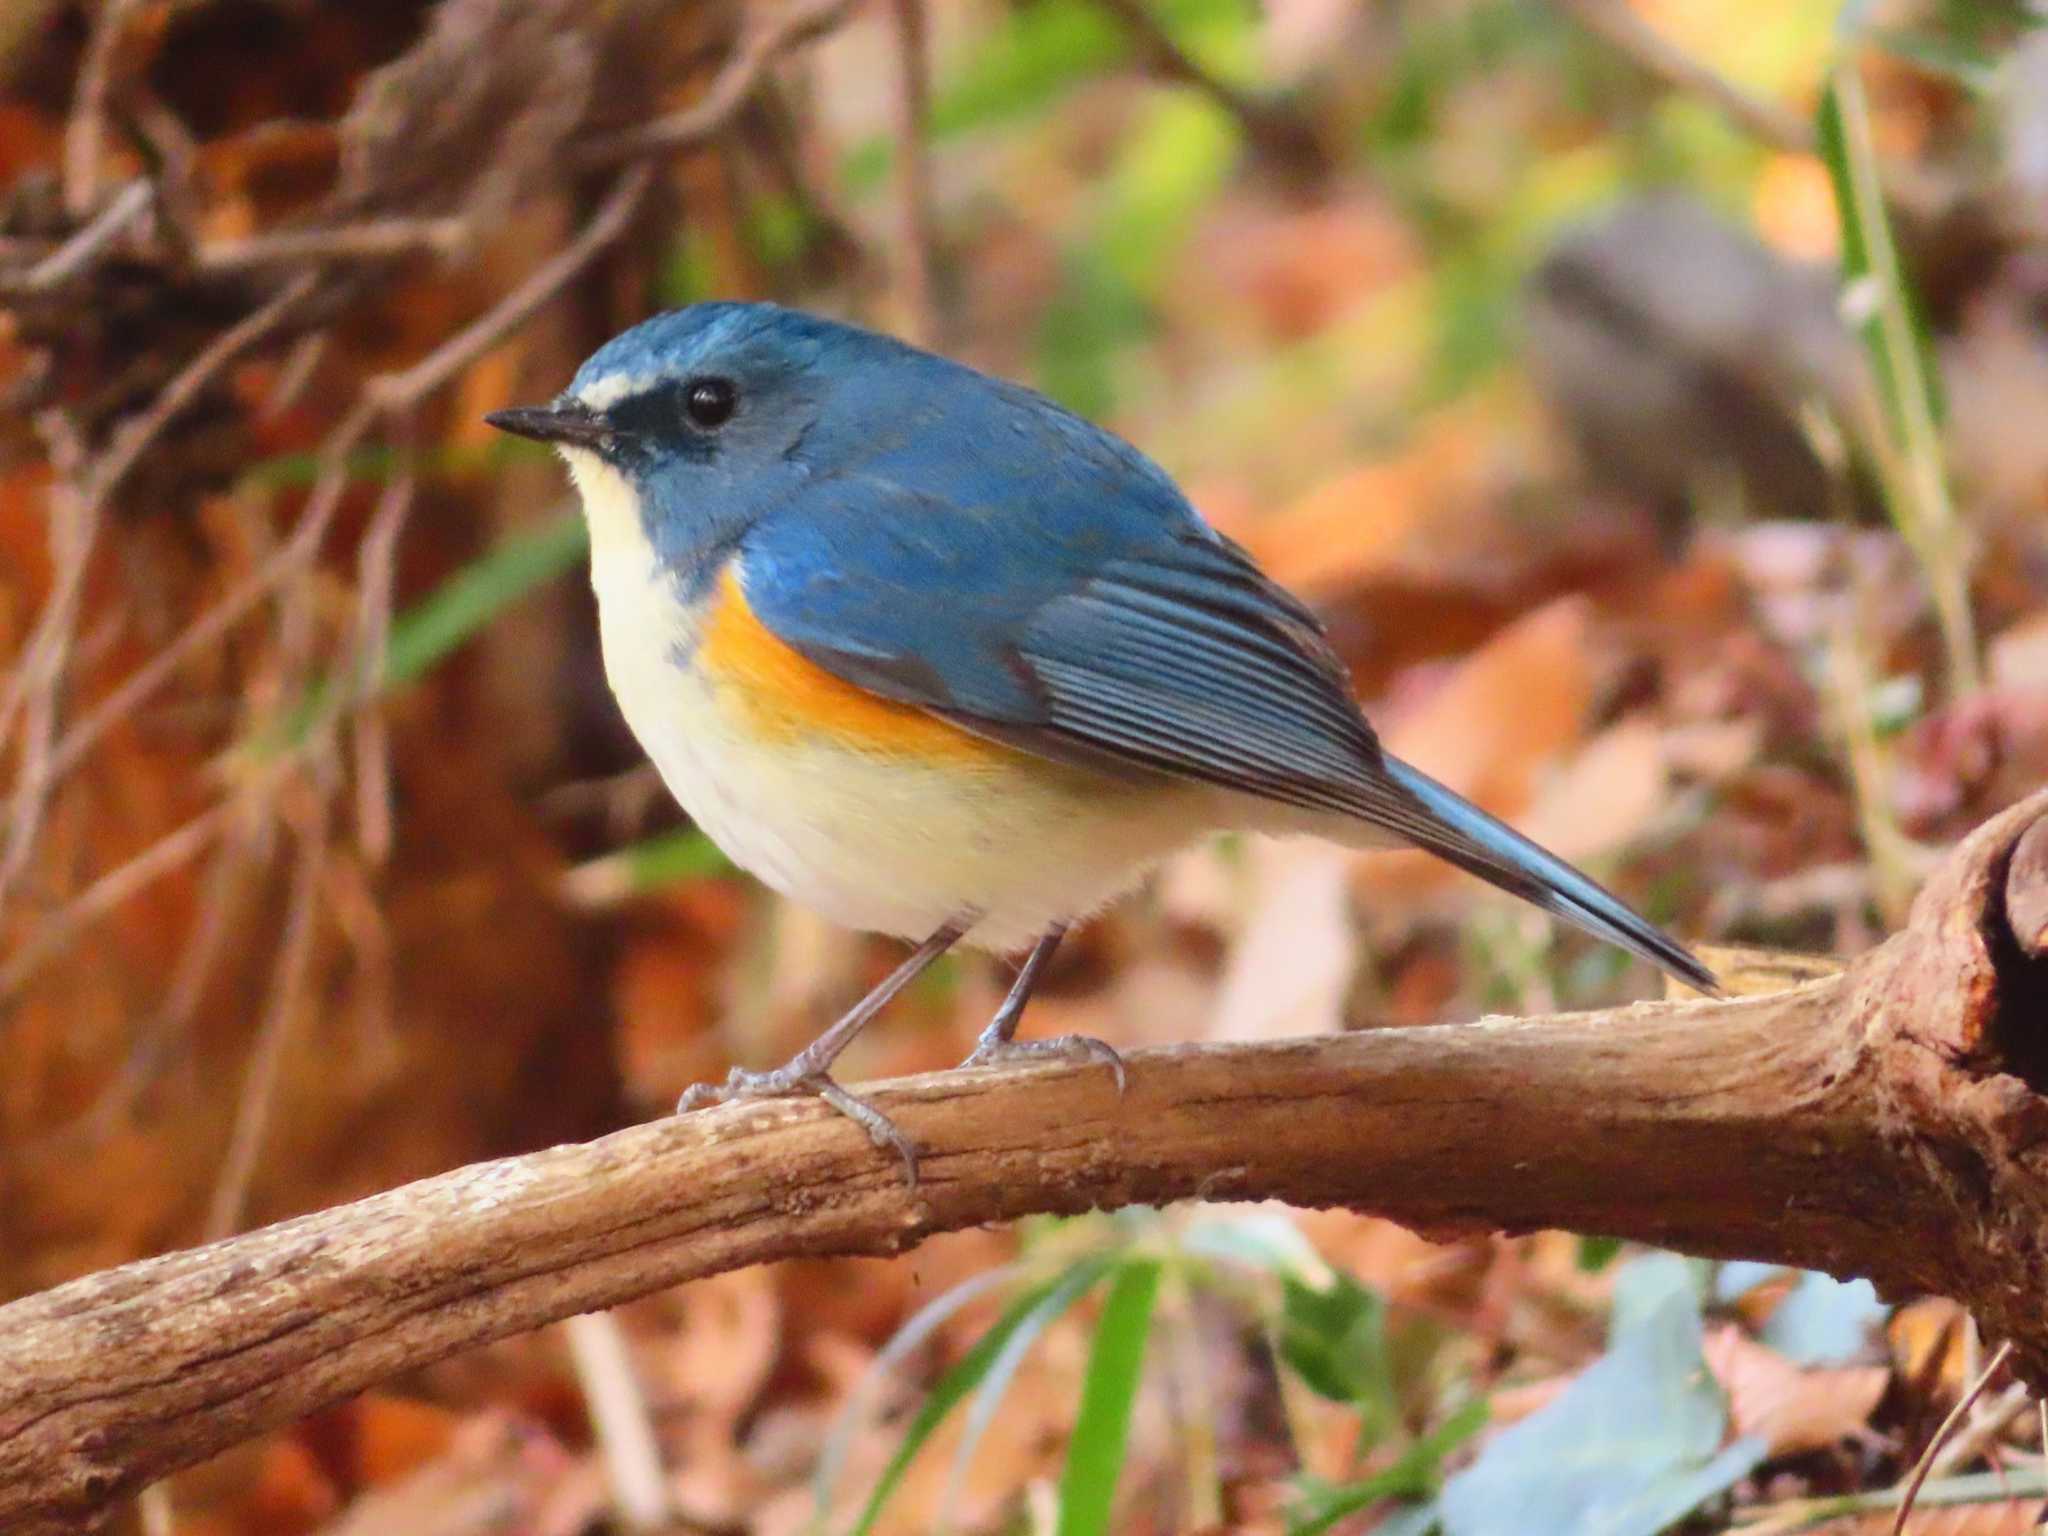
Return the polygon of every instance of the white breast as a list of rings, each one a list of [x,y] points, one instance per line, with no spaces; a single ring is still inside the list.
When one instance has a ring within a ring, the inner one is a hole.
[[[701,616],[681,600],[645,536],[633,490],[617,473],[587,451],[565,450],[591,526],[593,573],[607,676],[629,724],[683,808],[732,859],[773,888],[845,926],[919,939],[966,912],[982,914],[970,941],[1004,951],[1024,945],[1054,923],[1083,916],[1136,884],[1151,866],[1223,820],[1218,796],[1194,787],[1125,784],[1104,776],[1016,755],[941,765],[847,747],[822,737],[767,743],[745,727],[744,717],[689,665]]]

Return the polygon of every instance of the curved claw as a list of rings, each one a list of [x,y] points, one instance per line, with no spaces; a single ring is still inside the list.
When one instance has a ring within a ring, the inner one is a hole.
[[[1124,1095],[1126,1084],[1125,1065],[1119,1053],[1105,1041],[1084,1035],[1071,1034],[1043,1039],[983,1041],[961,1064],[966,1067],[989,1066],[1022,1059],[1053,1059],[1084,1063],[1095,1062],[1107,1067],[1112,1073],[1119,1096]]]
[[[844,1089],[826,1073],[791,1070],[790,1066],[768,1072],[733,1067],[722,1083],[695,1083],[680,1096],[675,1113],[682,1114],[740,1099],[818,1096],[861,1127],[880,1151],[895,1151],[903,1161],[909,1190],[915,1191],[919,1182],[917,1152],[903,1132],[876,1107]]]

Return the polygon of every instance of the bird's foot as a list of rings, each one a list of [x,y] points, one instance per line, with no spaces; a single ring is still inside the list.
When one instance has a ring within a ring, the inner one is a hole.
[[[960,1064],[964,1067],[989,1066],[1021,1061],[1053,1059],[1081,1063],[1099,1063],[1110,1070],[1119,1096],[1125,1091],[1126,1075],[1124,1063],[1118,1052],[1106,1042],[1089,1036],[1071,1034],[1042,1039],[1022,1040],[1000,1038],[985,1034],[970,1055]]]
[[[862,1128],[879,1150],[895,1152],[902,1160],[909,1189],[914,1192],[919,1181],[917,1152],[907,1136],[875,1106],[843,1088],[825,1072],[811,1069],[800,1058],[781,1068],[764,1071],[733,1067],[723,1083],[695,1083],[678,1099],[677,1114],[738,1100],[817,1096]]]

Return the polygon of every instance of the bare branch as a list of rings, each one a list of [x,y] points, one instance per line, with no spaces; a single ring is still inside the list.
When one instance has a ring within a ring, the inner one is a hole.
[[[837,23],[851,0],[792,0],[771,22],[743,38],[700,99],[688,108],[630,130],[596,138],[581,146],[576,161],[585,167],[603,167],[652,153],[694,146],[718,134],[760,83],[768,64],[786,48],[824,33]]]
[[[599,210],[575,241],[534,271],[501,302],[412,367],[371,380],[358,403],[329,436],[321,452],[322,470],[296,530],[249,579],[189,626],[79,721],[53,751],[50,773],[53,781],[72,769],[111,728],[172,677],[180,665],[227,632],[285,578],[317,555],[346,488],[348,461],[384,414],[410,409],[525,323],[622,232],[650,182],[650,169],[638,165],[622,174]]]
[[[66,129],[62,158],[64,206],[73,217],[83,218],[95,199],[103,133],[115,51],[138,0],[103,0],[88,40]]]
[[[1973,1308],[2029,1381],[2048,1380],[2048,1179],[2037,1151],[2048,1131],[2048,1076],[2038,1072],[2041,969],[1999,931],[2013,846],[2048,815],[2048,791],[1979,829],[1938,869],[1904,930],[1839,973],[1766,995],[1252,1045],[1189,1046],[1132,1053],[1127,1098],[1097,1068],[1055,1065],[937,1074],[873,1090],[923,1153],[916,1192],[856,1126],[810,1102],[734,1105],[454,1172],[215,1245],[124,1266],[0,1308],[0,1529],[35,1534],[77,1530],[147,1481],[423,1362],[696,1277],[795,1255],[899,1253],[931,1234],[1020,1216],[1196,1198],[1263,1199],[1373,1211],[1433,1232],[1555,1226],[1871,1277],[1892,1292],[1942,1290]]]
[[[12,998],[43,963],[67,946],[78,934],[154,881],[197,856],[225,830],[234,806],[224,802],[194,816],[134,857],[101,876],[57,914],[45,922],[0,965],[0,1003]]]
[[[1788,153],[1805,154],[1815,151],[1814,131],[1807,122],[1774,103],[1750,93],[1677,46],[1621,0],[1560,0],[1561,6],[1584,27],[1636,63],[1646,73],[1679,91],[1698,96],[1714,105],[1740,127],[1768,145]]]
[[[1206,96],[1235,119],[1254,148],[1301,180],[1312,181],[1328,171],[1328,158],[1307,122],[1272,102],[1246,92],[1211,73],[1180,47],[1142,0],[1100,0],[1123,23],[1160,77],[1190,87]]]
[[[463,250],[475,233],[468,220],[452,217],[420,219],[392,218],[338,226],[282,231],[201,245],[194,253],[194,264],[204,271],[227,272],[335,261],[383,260],[422,253],[446,256]]]
[[[228,1145],[209,1205],[204,1231],[210,1239],[228,1236],[239,1228],[277,1095],[285,1049],[302,1004],[318,914],[320,881],[326,864],[330,812],[324,795],[316,791],[305,797],[314,802],[302,812],[306,824],[299,829],[300,849],[269,995],[249,1059]]]
[[[53,289],[80,271],[125,231],[154,201],[154,189],[147,181],[130,181],[107,205],[103,211],[35,265],[20,279],[19,288],[30,291]]]
[[[896,99],[901,234],[898,269],[904,338],[929,347],[935,343],[933,275],[935,246],[930,163],[925,137],[930,93],[928,26],[923,0],[892,0],[902,74]]]

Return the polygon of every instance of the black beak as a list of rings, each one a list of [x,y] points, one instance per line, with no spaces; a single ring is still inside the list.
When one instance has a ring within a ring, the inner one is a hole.
[[[559,400],[546,406],[512,408],[488,413],[484,418],[487,423],[503,431],[542,442],[587,447],[597,447],[612,436],[611,430],[601,417],[574,401]]]

